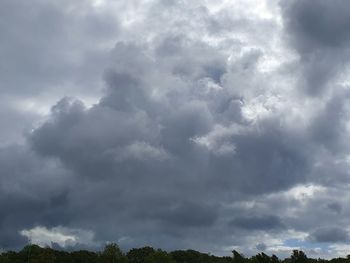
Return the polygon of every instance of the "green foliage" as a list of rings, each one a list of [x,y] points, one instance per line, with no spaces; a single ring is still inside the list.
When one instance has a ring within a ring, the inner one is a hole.
[[[308,261],[306,260],[308,260],[306,255],[303,251],[299,250],[293,250],[291,257],[291,262],[294,263],[304,263]]]
[[[199,263],[201,258],[203,257],[203,254],[199,252],[192,250],[187,250],[185,251],[180,250],[176,251],[170,252],[174,260],[178,263]]]
[[[102,253],[101,253],[99,261],[105,263],[126,263],[128,262],[127,258],[123,253],[122,251],[116,243],[113,243],[106,245]]]
[[[275,255],[270,256],[262,252],[250,258],[245,257],[237,251],[232,251],[233,257],[220,257],[192,250],[177,250],[169,253],[162,250],[156,250],[151,247],[135,248],[132,249],[125,255],[116,243],[106,245],[102,252],[95,252],[83,250],[75,251],[71,252],[55,250],[49,247],[43,248],[36,245],[32,245],[26,246],[18,252],[12,251],[8,251],[0,254],[0,263],[350,263],[350,257],[344,258],[337,258],[329,260],[319,259],[309,259],[304,252],[300,250],[294,250],[289,258],[280,261]]]
[[[155,252],[155,251],[152,247],[146,246],[148,247],[138,248],[134,248],[129,251],[126,256],[127,256],[128,260],[129,263],[143,263],[147,257]]]
[[[280,263],[280,261],[276,255],[272,255],[271,257],[262,252],[262,253],[257,254],[257,255],[252,257],[251,259],[252,263]]]
[[[147,263],[177,263],[173,260],[172,256],[165,251],[159,250],[158,250],[151,254],[146,257],[144,262]]]
[[[18,253],[17,253],[13,251],[9,251],[5,253],[3,253],[1,254],[0,259],[0,263],[19,263],[22,262],[20,263],[24,262],[20,260],[18,256]]]
[[[233,255],[233,262],[236,263],[244,263],[245,261],[245,259],[238,251],[234,250],[232,251]]]
[[[78,263],[83,263],[87,262],[96,263],[98,262],[98,254],[96,254],[96,253],[84,250],[79,250],[81,251],[75,251],[70,253],[71,262]],[[67,257],[60,257],[59,260],[60,260],[59,263],[65,263],[64,258],[69,258]],[[68,254],[64,255],[67,256],[67,255]]]
[[[276,255],[272,255],[271,259],[271,263],[279,263],[280,261]]]

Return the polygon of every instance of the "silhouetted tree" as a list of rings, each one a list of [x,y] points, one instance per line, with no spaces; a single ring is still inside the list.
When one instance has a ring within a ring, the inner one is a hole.
[[[269,256],[262,252],[263,253],[260,253],[253,257],[253,259],[259,263],[271,263],[272,260],[271,259]]]
[[[143,262],[148,263],[177,263],[173,260],[172,256],[165,251],[158,249],[158,250],[146,257],[145,261]]]
[[[234,250],[232,251],[233,255],[233,261],[236,263],[242,263],[246,260],[245,259],[238,251]]]
[[[280,261],[277,256],[273,254],[271,257],[271,263],[280,263]]]
[[[81,251],[75,251],[70,253],[70,260],[75,263],[87,263],[85,262],[93,263],[97,263],[98,261],[98,257],[97,253],[92,252],[84,250],[79,250]],[[63,258],[58,256],[60,255],[57,255],[57,258]],[[67,256],[66,259],[67,261]]]
[[[143,263],[147,257],[155,252],[155,251],[152,247],[146,246],[148,247],[138,248],[134,248],[129,251],[126,255],[128,259],[129,263]]]
[[[291,257],[291,262],[296,263],[303,263],[307,262],[307,257],[305,253],[303,251],[299,250],[293,250]]]
[[[106,263],[123,263],[128,262],[127,258],[123,253],[119,247],[116,243],[113,243],[106,245],[102,253],[100,258],[101,262]]]

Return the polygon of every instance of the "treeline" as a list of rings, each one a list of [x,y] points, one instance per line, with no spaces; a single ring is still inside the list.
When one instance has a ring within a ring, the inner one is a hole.
[[[281,260],[275,255],[269,256],[264,253],[260,253],[252,257],[247,258],[234,250],[232,256],[228,257],[220,257],[203,253],[193,250],[179,250],[168,252],[161,250],[156,250],[151,247],[134,248],[124,254],[119,247],[115,243],[106,245],[102,252],[93,252],[85,250],[75,251],[71,252],[53,249],[48,247],[44,248],[34,245],[28,245],[18,252],[12,251],[3,252],[0,256],[0,263],[350,263],[350,257],[344,258],[338,258],[330,260],[316,259],[308,258],[304,252],[300,250],[294,250],[289,258]]]

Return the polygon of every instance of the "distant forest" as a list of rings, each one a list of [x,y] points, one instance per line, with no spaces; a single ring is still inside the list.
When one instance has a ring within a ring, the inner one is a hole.
[[[113,243],[105,246],[104,250],[100,252],[95,252],[84,250],[69,252],[68,251],[56,250],[48,247],[44,248],[36,245],[28,245],[18,252],[12,251],[3,252],[0,256],[0,263],[230,263],[318,263],[350,263],[350,257],[344,258],[337,258],[329,260],[308,258],[304,252],[300,250],[293,250],[290,257],[282,260],[275,255],[269,256],[264,253],[260,253],[254,256],[247,258],[238,252],[234,250],[231,257],[220,257],[203,253],[193,250],[179,250],[168,252],[159,249],[155,251],[152,247],[134,248],[124,254],[117,244]]]

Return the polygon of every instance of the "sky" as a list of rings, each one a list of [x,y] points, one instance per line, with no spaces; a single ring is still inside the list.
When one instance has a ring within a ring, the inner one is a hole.
[[[99,249],[109,242],[117,242],[124,250],[147,245],[168,250],[193,249],[218,255],[230,255],[233,248],[248,256],[261,252],[287,258],[293,249],[302,249],[309,257],[326,258],[345,256],[350,253],[350,173],[350,83],[348,63],[350,58],[350,2],[346,0],[280,0],[46,0],[1,0],[0,8],[0,249],[20,249],[29,242],[65,249]]]

